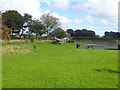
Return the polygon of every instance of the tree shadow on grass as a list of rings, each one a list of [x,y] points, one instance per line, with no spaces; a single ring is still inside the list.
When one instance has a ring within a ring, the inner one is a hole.
[[[107,69],[95,69],[95,71],[101,72],[106,71],[110,73],[116,73],[120,74],[120,72],[115,70]]]

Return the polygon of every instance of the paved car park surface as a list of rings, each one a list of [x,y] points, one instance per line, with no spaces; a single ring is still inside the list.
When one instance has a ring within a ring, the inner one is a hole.
[[[118,45],[110,44],[87,44],[82,47],[80,48],[83,49],[95,49],[108,50],[118,50]]]

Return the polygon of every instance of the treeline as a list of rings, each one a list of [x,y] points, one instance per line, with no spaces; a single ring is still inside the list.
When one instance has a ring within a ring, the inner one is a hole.
[[[107,32],[107,31],[103,34],[105,35],[101,37],[98,35],[96,35],[95,31],[84,29],[80,30],[80,29],[75,30],[75,31],[72,29],[67,29],[67,34],[68,32],[71,36],[72,37],[74,38],[72,39],[97,39],[101,40],[105,39],[103,40],[114,39],[120,39],[120,32],[111,32],[113,31]]]
[[[105,38],[116,39],[120,39],[120,32],[111,32],[113,31],[107,32],[107,31],[103,34],[106,34],[102,37]]]
[[[12,35],[14,34],[12,33],[18,33],[14,35],[25,35],[23,33],[24,30],[25,32],[27,27],[28,29],[29,30],[27,34],[32,35],[32,34],[42,36],[44,34],[48,35],[53,31],[59,27],[60,27],[61,23],[60,24],[59,18],[54,17],[49,13],[44,14],[38,19],[34,19],[31,17],[33,16],[26,13],[25,12],[23,17],[20,13],[17,13],[19,12],[14,10],[11,10],[7,11],[3,13],[2,14],[2,22],[4,26],[6,26],[11,29]],[[1,29],[5,31],[5,28],[3,28]],[[19,33],[21,32],[21,34]],[[22,30],[22,33],[21,31]]]
[[[86,37],[95,37],[96,35],[94,31],[85,29],[80,30],[78,29],[74,31],[72,30],[74,29],[67,29],[67,34],[68,32],[71,36],[71,37],[75,38]]]
[[[53,36],[57,36],[58,38],[62,38],[68,36],[70,36],[77,40],[78,39],[101,39],[99,40],[106,39],[104,40],[111,39],[120,39],[120,33],[118,32],[107,32],[107,31],[103,34],[105,35],[101,37],[98,35],[96,35],[95,31],[91,30],[83,29],[79,30],[81,29],[72,30],[74,29],[67,29],[66,31],[61,28],[61,23],[59,19],[59,18],[54,17],[49,13],[42,15],[40,19],[32,19],[32,15],[30,15],[26,13],[25,13],[23,17],[20,13],[17,13],[19,12],[14,10],[10,10],[8,11],[7,11],[3,13],[2,14],[2,19],[3,25],[7,26],[8,28],[12,29],[12,33],[20,33],[20,29],[22,29],[22,31],[21,35],[22,35],[24,30],[23,28],[28,28],[29,30],[29,35],[31,35],[33,33],[37,35],[42,36],[44,34],[48,35],[47,36],[51,35]]]

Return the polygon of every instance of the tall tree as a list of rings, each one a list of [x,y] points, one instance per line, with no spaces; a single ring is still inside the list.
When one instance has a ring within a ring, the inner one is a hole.
[[[33,32],[31,33],[39,34],[40,36],[45,33],[44,29],[45,31],[45,26],[42,24],[40,20],[30,20],[32,21],[28,22],[29,31]]]
[[[34,50],[36,51],[37,50],[36,45],[36,39],[37,35],[40,35],[41,36],[44,32],[45,29],[43,28],[45,28],[43,24],[42,24],[40,20],[31,20],[29,21],[27,26],[29,27],[29,31],[32,33],[35,33],[34,38]]]
[[[49,13],[45,14],[41,17],[41,19],[42,25],[43,23],[45,27],[45,31],[47,35],[52,31],[56,29],[61,25],[59,19],[55,17],[54,17]]]
[[[7,11],[2,14],[2,17],[3,25],[9,26],[7,27],[10,28],[14,27],[14,29],[20,30],[22,28],[23,24],[23,16],[22,18],[21,14],[14,10],[11,10]]]
[[[78,30],[74,31],[73,35],[75,38],[84,37],[95,37],[95,32],[91,30],[83,29],[82,30]]]
[[[67,31],[65,31],[71,35],[72,38],[73,36],[73,29],[67,29]]]
[[[56,37],[61,39],[67,36],[66,35],[65,33],[66,33],[62,28],[58,28],[56,29],[52,32],[50,33],[50,37],[51,36],[55,37],[56,35]]]
[[[115,32],[111,31],[109,32],[107,31],[103,34],[105,34],[104,37],[112,39],[120,39],[120,32]]]
[[[23,20],[24,23],[26,23],[32,19],[32,16],[26,13],[24,13]]]

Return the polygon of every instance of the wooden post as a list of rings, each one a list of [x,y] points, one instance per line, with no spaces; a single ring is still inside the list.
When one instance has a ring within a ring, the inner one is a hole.
[[[36,33],[34,36],[34,50],[37,51],[36,46]]]

